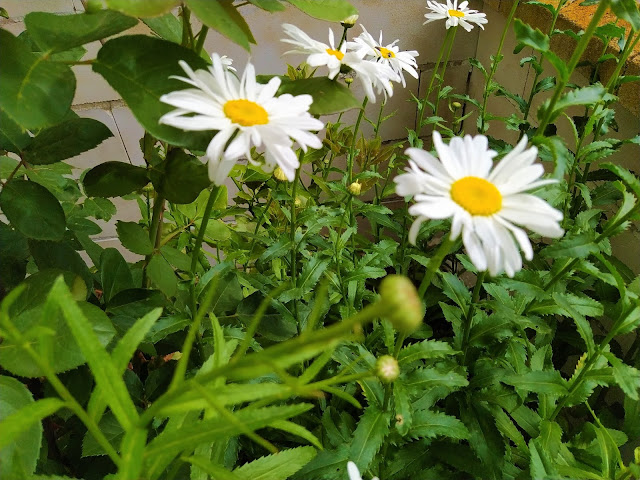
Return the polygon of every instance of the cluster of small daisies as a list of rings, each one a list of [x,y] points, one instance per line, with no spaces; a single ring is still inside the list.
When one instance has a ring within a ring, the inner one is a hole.
[[[493,158],[498,154],[489,148],[485,136],[453,138],[449,145],[444,144],[439,134],[434,131],[433,140],[439,159],[424,150],[412,148],[405,153],[410,157],[408,171],[395,178],[397,194],[416,199],[408,211],[417,217],[409,232],[409,241],[416,243],[421,225],[425,220],[451,218],[451,240],[460,236],[471,260],[480,272],[488,270],[492,276],[502,273],[512,276],[522,268],[521,250],[529,261],[533,256],[532,246],[522,226],[547,237],[559,237],[564,233],[558,224],[563,215],[541,199],[526,192],[553,182],[539,179],[544,172],[542,166],[534,163],[538,153],[534,146],[526,150],[526,137],[493,168]],[[193,71],[184,61],[179,62],[187,77],[176,77],[192,87],[162,95],[160,100],[176,108],[159,119],[161,123],[192,131],[217,130],[206,150],[209,177],[216,186],[223,183],[238,159],[245,157],[252,163],[252,147],[264,154],[265,167],[272,169],[277,165],[287,180],[293,181],[300,164],[293,147],[319,149],[323,145],[315,133],[325,126],[308,112],[313,99],[310,95],[276,95],[282,81],[276,76],[264,84],[257,83],[254,66],[249,62],[239,78],[230,59],[213,54],[208,69]],[[329,30],[328,44],[315,40],[294,25],[284,24],[283,29],[288,38],[281,40],[295,47],[289,53],[307,54],[306,63],[313,67],[326,66],[329,79],[335,79],[340,72],[353,71],[360,80],[369,99],[375,102],[375,93],[393,94],[392,81],[405,85],[404,72],[418,79],[416,51],[400,51],[397,41],[384,45],[381,32],[377,42],[363,26],[362,33],[353,40],[336,45],[333,30]],[[446,28],[459,26],[471,31],[473,22],[481,27],[487,22],[483,14],[467,8],[468,1],[448,0],[445,5],[428,0],[427,22],[446,18]],[[357,472],[355,465],[350,464],[349,473]]]

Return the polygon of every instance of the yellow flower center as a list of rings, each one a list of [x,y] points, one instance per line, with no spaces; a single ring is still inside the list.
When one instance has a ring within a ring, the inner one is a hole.
[[[326,49],[326,52],[331,55],[332,55],[339,59],[341,62],[345,54],[338,50],[332,49],[328,48],[330,49]]]
[[[448,12],[449,16],[454,17],[462,18],[465,16],[464,12],[457,10],[456,10],[450,9],[452,10],[448,10]]]
[[[473,176],[466,176],[454,182],[451,187],[450,193],[453,200],[472,215],[485,216],[489,216],[501,210],[502,205],[502,196],[498,189],[490,182],[484,179]]]
[[[395,58],[395,56],[396,56],[394,52],[384,47],[378,47],[378,49],[382,57],[387,58]]]
[[[230,100],[225,103],[223,107],[224,114],[234,123],[244,126],[262,125],[268,123],[269,119],[266,110],[261,106],[254,102],[244,99],[237,100]]]

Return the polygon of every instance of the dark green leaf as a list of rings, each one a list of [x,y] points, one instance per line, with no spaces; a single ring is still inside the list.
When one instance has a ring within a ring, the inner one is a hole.
[[[43,430],[41,423],[29,422],[23,432],[8,445],[0,450],[0,462],[4,478],[27,478],[35,471],[39,455]],[[4,425],[4,420],[23,409],[33,409],[34,401],[31,393],[24,385],[14,378],[6,376],[0,376],[0,426]],[[3,428],[3,436],[9,433]],[[23,420],[27,423],[27,417]]]
[[[40,270],[51,269],[57,269],[72,272],[80,276],[85,282],[89,291],[93,286],[93,279],[85,262],[79,254],[68,241],[59,242],[30,240],[29,242],[30,250],[36,264]]]
[[[401,365],[405,363],[410,363],[418,360],[425,359],[441,358],[456,353],[447,342],[431,340],[425,340],[425,341],[413,344],[401,350],[398,356],[398,361]]]
[[[22,234],[17,231],[13,230],[7,225],[0,223],[0,292],[5,289],[5,293],[25,279],[27,263],[29,255],[29,247],[26,239]]]
[[[31,138],[26,130],[25,130],[16,123],[0,108],[0,149],[20,154],[21,151],[31,142]]]
[[[22,42],[5,30],[0,29],[0,49],[3,53],[0,57],[0,81],[3,90],[0,96],[0,109],[15,124],[24,129],[35,129],[45,127],[56,123],[68,113],[74,96],[76,82],[74,74],[67,65],[50,61],[31,52]]]
[[[248,480],[285,480],[299,470],[309,462],[316,456],[316,450],[312,447],[300,447],[296,448],[283,450],[276,454],[265,456],[236,468],[233,472],[239,479]]]
[[[40,132],[24,150],[22,158],[30,164],[39,165],[49,164],[73,157],[96,147],[103,141],[113,135],[109,128],[100,122],[90,118],[75,118],[63,122]]]
[[[118,450],[121,441],[124,436],[125,432],[123,428],[115,417],[112,412],[107,412],[100,420],[98,424],[99,429],[114,449]],[[107,455],[106,451],[91,434],[90,432],[86,432],[82,444],[82,457],[102,456]]]
[[[62,52],[81,45],[105,38],[133,27],[138,23],[136,19],[111,10],[100,10],[96,12],[64,15],[42,12],[32,12],[26,15],[24,21],[30,36],[36,42],[43,52]]]
[[[153,245],[152,245],[147,232],[142,226],[134,222],[128,222],[118,221],[116,225],[116,230],[119,238],[123,246],[134,253],[141,255],[150,255],[153,251]]]
[[[588,351],[592,355],[595,351],[595,341],[593,337],[593,332],[590,324],[580,312],[575,308],[570,299],[556,292],[552,295],[557,304],[567,312],[569,317],[573,319],[576,325],[578,332],[585,343]]]
[[[163,257],[162,255],[154,255],[151,259],[147,267],[147,273],[149,278],[155,286],[161,290],[167,297],[172,297],[177,292],[177,279],[173,269]]]
[[[559,258],[563,257],[572,258],[585,258],[592,254],[600,251],[598,245],[594,243],[594,238],[592,233],[584,233],[583,234],[571,235],[566,236],[560,240],[550,245],[543,250],[543,255],[549,258]]]
[[[34,182],[23,180],[14,179],[5,185],[0,193],[0,207],[13,226],[27,237],[40,240],[62,240],[66,226],[65,214],[58,200],[44,187]]]
[[[151,30],[164,39],[175,43],[180,44],[182,40],[182,22],[172,13],[168,13],[159,17],[147,18],[142,20]]]
[[[202,191],[210,186],[211,182],[208,175],[208,170],[206,165],[196,158],[179,149],[174,149],[169,154],[166,160],[160,168],[164,168],[163,173],[153,177],[155,187],[165,198],[171,202],[181,204],[186,204],[194,202]]]
[[[86,194],[91,197],[113,197],[122,196],[144,187],[149,181],[146,169],[128,164],[123,162],[105,162],[91,169],[85,176],[83,180],[83,184]]]
[[[326,20],[332,22],[339,22],[359,13],[347,0],[285,0],[312,17],[322,20]]]
[[[633,367],[624,363],[613,354],[609,353],[605,353],[606,358],[611,364],[613,368],[613,375],[618,385],[628,397],[634,400],[639,400],[640,380],[640,371]]]
[[[220,0],[213,2],[206,0],[186,0],[186,3],[204,24],[219,32],[248,51],[250,50],[250,43],[256,43],[246,22],[233,5],[233,0]]]
[[[100,278],[105,302],[108,303],[121,291],[134,288],[133,278],[130,271],[127,263],[118,250],[114,248],[107,248],[102,253],[100,263]]]
[[[156,290],[148,290],[139,288],[135,288],[121,291],[112,298],[107,307],[106,311],[115,315],[122,315],[137,318],[141,317],[158,307],[164,307],[165,303],[165,299],[163,294]]]
[[[194,70],[207,68],[206,62],[192,51],[171,42],[143,35],[119,37],[108,41],[99,51],[96,60],[93,64],[93,70],[102,75],[113,88],[120,94],[142,126],[155,138],[180,146],[188,146],[200,151],[206,150],[206,146],[214,135],[210,132],[187,132],[159,123],[159,118],[174,108],[160,101],[161,95],[186,88],[186,84],[170,76],[184,76],[184,72],[178,64],[180,60],[185,61]]]

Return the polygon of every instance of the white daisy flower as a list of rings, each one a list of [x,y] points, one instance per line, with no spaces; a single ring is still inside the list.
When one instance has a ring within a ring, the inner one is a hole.
[[[409,213],[418,217],[410,228],[409,239],[415,245],[421,223],[428,219],[452,219],[450,239],[455,239],[462,233],[463,243],[470,258],[479,271],[488,270],[493,277],[504,271],[510,278],[523,267],[518,245],[528,261],[533,258],[533,249],[525,231],[516,225],[523,226],[541,235],[554,238],[561,237],[564,232],[559,223],[564,215],[540,198],[524,192],[556,181],[539,179],[545,172],[541,164],[534,164],[538,151],[534,146],[526,150],[527,140],[526,136],[493,168],[493,159],[498,153],[488,149],[488,139],[483,135],[452,138],[449,145],[444,144],[439,133],[434,131],[433,139],[439,160],[423,149],[410,148],[405,152],[410,156],[408,172],[395,177],[396,191],[401,196],[414,196],[416,203],[409,208]]]
[[[254,146],[265,153],[265,163],[268,168],[279,166],[291,182],[300,164],[292,148],[294,140],[305,152],[308,147],[319,149],[323,144],[312,132],[323,128],[323,123],[309,115],[308,110],[313,100],[310,95],[293,96],[289,94],[275,96],[281,82],[278,77],[274,77],[266,84],[257,84],[253,65],[248,63],[240,80],[226,68],[222,59],[216,54],[212,54],[213,65],[206,70],[193,71],[183,60],[179,63],[189,78],[175,77],[194,87],[163,95],[159,100],[177,108],[161,117],[159,122],[178,128],[191,131],[218,130],[206,149],[210,179],[217,185],[221,185],[238,159],[244,156],[251,162],[251,147]]]
[[[338,50],[335,46],[335,39],[333,31],[329,28],[329,45],[313,39],[296,26],[289,24],[283,24],[283,30],[291,39],[282,39],[283,42],[291,44],[297,47],[292,50],[285,52],[285,54],[296,53],[308,55],[306,63],[313,67],[327,66],[329,70],[328,78],[334,79],[340,71],[343,65],[355,71],[363,86],[367,96],[371,102],[375,104],[375,96],[374,89],[379,93],[384,91],[386,95],[392,96],[393,92],[391,81],[399,81],[399,77],[389,65],[365,60],[364,55],[348,50],[346,41]]]
[[[348,474],[349,476],[349,480],[362,480],[362,478],[358,469],[354,462],[350,461],[349,461],[347,465]],[[376,477],[373,477],[372,480],[380,480]]]
[[[378,43],[368,32],[362,24],[363,32],[351,42],[347,42],[348,48],[352,49],[365,57],[370,57],[381,63],[384,63],[390,66],[400,79],[404,88],[406,85],[403,74],[403,70],[410,74],[414,78],[418,79],[417,64],[415,58],[420,54],[416,51],[400,51],[398,46],[394,45],[400,40],[396,40],[390,44],[383,46],[382,35],[381,30]]]
[[[446,5],[433,1],[427,1],[427,8],[432,10],[424,15],[427,20],[423,23],[426,24],[436,20],[446,19],[446,29],[460,25],[468,32],[471,31],[474,23],[484,30],[483,25],[487,23],[486,15],[475,10],[467,8],[468,1],[463,1],[458,6],[458,0],[446,0]]]

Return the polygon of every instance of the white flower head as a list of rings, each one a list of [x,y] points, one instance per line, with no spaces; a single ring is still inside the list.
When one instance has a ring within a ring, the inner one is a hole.
[[[410,148],[405,152],[410,156],[408,172],[395,177],[396,191],[401,196],[413,196],[417,202],[409,208],[409,213],[418,217],[409,231],[409,240],[415,244],[421,223],[428,219],[452,219],[450,239],[456,239],[461,233],[465,248],[473,264],[481,271],[487,270],[494,276],[504,271],[510,278],[523,267],[518,245],[528,261],[533,258],[533,249],[526,233],[519,225],[541,235],[554,238],[561,237],[564,232],[559,224],[564,215],[540,198],[524,192],[556,181],[539,179],[545,172],[541,164],[534,164],[537,154],[536,147],[526,148],[527,140],[526,136],[493,168],[493,159],[498,153],[489,149],[487,137],[480,135],[453,138],[449,145],[444,144],[439,133],[434,131],[433,139],[439,160],[423,149]]]
[[[338,50],[335,46],[335,39],[333,31],[329,28],[329,45],[313,39],[296,26],[289,24],[283,24],[283,30],[290,38],[282,39],[283,42],[294,45],[295,49],[285,52],[285,54],[296,53],[308,55],[306,63],[313,67],[326,66],[329,71],[328,78],[333,79],[337,76],[343,65],[355,71],[363,86],[367,96],[371,102],[375,103],[375,96],[374,89],[379,93],[384,91],[386,95],[392,96],[393,92],[391,81],[400,81],[398,74],[388,65],[364,59],[364,54],[348,50],[347,41]]]
[[[480,28],[484,29],[483,25],[488,23],[485,14],[472,9],[467,9],[468,1],[462,1],[458,6],[458,0],[446,0],[446,4],[441,4],[435,1],[427,0],[427,8],[431,11],[424,15],[427,20],[423,23],[426,24],[437,20],[446,19],[446,28],[461,26],[468,32],[472,30],[474,24],[478,25]]]
[[[415,58],[420,54],[416,51],[400,51],[399,47],[395,45],[399,40],[396,40],[390,44],[384,45],[382,39],[382,31],[380,31],[379,41],[376,42],[362,24],[363,32],[351,42],[347,42],[348,48],[352,49],[362,56],[371,58],[380,63],[386,64],[390,66],[399,78],[403,86],[406,86],[403,71],[405,71],[415,78],[418,79],[417,64]]]
[[[348,474],[349,476],[349,480],[363,480],[357,467],[354,462],[350,461],[349,461],[347,465]],[[379,480],[376,476],[371,480]]]
[[[177,108],[160,118],[158,122],[189,131],[218,130],[206,149],[210,179],[217,185],[221,185],[237,161],[244,156],[251,162],[251,146],[265,152],[265,163],[268,168],[279,166],[291,182],[300,164],[292,148],[294,141],[305,151],[309,147],[318,149],[323,145],[316,135],[310,132],[323,129],[323,123],[309,115],[308,110],[313,100],[310,95],[293,96],[289,94],[275,96],[282,80],[275,76],[266,84],[257,84],[253,65],[248,63],[240,80],[227,69],[224,62],[217,54],[212,54],[213,65],[206,70],[193,71],[184,61],[179,61],[188,78],[174,77],[194,87],[165,94],[159,100]]]

